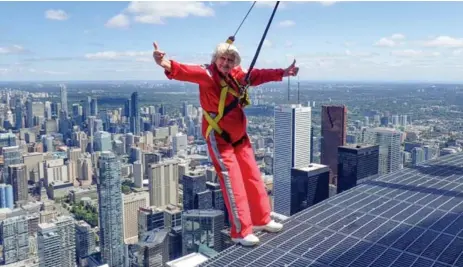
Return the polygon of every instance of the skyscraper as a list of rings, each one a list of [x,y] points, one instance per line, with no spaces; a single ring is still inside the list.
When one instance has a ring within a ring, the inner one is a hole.
[[[343,105],[335,106],[337,105],[322,105],[321,122],[321,134],[322,138],[321,149],[321,156],[320,163],[329,166],[330,170],[330,183],[336,185],[337,183],[337,170],[338,148],[340,146],[344,146],[346,142],[347,128],[347,108]]]
[[[81,258],[84,258],[94,253],[95,249],[95,242],[94,231],[89,224],[82,220],[80,221],[75,222],[75,229],[76,251],[76,255],[79,261],[80,261]]]
[[[130,127],[130,131],[135,135],[139,135],[140,133],[140,118],[139,103],[138,92],[133,92],[131,96],[131,104],[130,109],[131,107]]]
[[[26,216],[20,215],[22,216],[16,216],[9,218],[0,221],[0,240],[2,240],[2,251],[3,263],[8,265],[8,264],[27,259],[29,256],[29,245],[28,232],[29,228],[28,221]]]
[[[13,209],[14,198],[13,195],[13,187],[9,184],[0,184],[0,208],[8,208]]]
[[[13,195],[14,203],[24,204],[28,202],[28,192],[27,173],[26,164],[13,164],[8,166],[8,171],[11,185],[13,186]]]
[[[68,116],[68,112],[67,97],[67,89],[65,85],[61,83],[60,88],[61,106],[61,110],[64,111],[66,117]],[[59,115],[59,112],[58,113]]]
[[[291,204],[291,169],[294,167],[307,167],[310,163],[310,157],[311,149],[310,145],[311,117],[311,108],[300,105],[290,104],[292,105],[283,105],[275,108],[274,143],[274,163],[273,167],[274,179],[273,183],[274,195],[274,208],[275,212],[288,216],[290,216]]]
[[[20,129],[24,127],[23,118],[23,110],[21,100],[22,99],[18,98],[16,99],[15,108],[15,128],[19,130]]]
[[[401,132],[394,129],[388,128],[380,128],[367,129],[365,133],[365,143],[375,145],[379,145],[379,174],[382,175],[396,171],[401,169]]]
[[[102,262],[114,267],[123,267],[124,265],[123,221],[123,208],[121,190],[121,163],[112,152],[103,151],[99,159],[99,174],[97,188],[98,192],[100,228],[100,242]]]
[[[377,176],[379,163],[379,145],[348,145],[346,146],[342,146],[338,148],[338,175],[337,194],[356,186],[361,179]]]
[[[98,114],[98,107],[97,100],[96,98],[92,98],[90,102],[90,111],[92,112],[90,112],[92,116],[97,116]]]
[[[61,247],[61,242],[62,238],[59,233],[56,225],[52,223],[42,223],[38,225],[38,232],[37,239],[39,259],[39,267],[56,267],[61,266],[61,260],[62,254],[60,253]]]
[[[223,229],[224,223],[224,215],[223,211],[215,210],[191,210],[182,212],[182,224],[183,254],[186,255],[191,253],[198,252],[200,247],[206,247],[214,250],[218,252],[222,251],[222,236],[220,231]]]
[[[26,122],[25,127],[29,128],[34,126],[33,120],[34,116],[33,113],[32,100],[30,99],[29,98],[26,102]]]
[[[76,235],[74,223],[74,219],[69,216],[61,216],[51,221],[56,226],[57,232],[61,239],[60,243],[61,247],[59,251],[61,255],[60,260],[61,262],[60,267],[74,267],[76,260],[76,248],[75,235]]]
[[[21,154],[19,150],[19,146],[12,146],[10,147],[4,147],[2,148],[2,152],[4,160],[3,167],[3,179],[4,183],[11,183],[9,177],[8,170],[8,166],[11,165],[16,164],[20,164],[21,162]]]

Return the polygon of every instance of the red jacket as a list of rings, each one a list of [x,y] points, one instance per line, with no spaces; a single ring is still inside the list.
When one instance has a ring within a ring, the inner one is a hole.
[[[184,64],[171,60],[171,72],[165,71],[166,78],[181,81],[199,84],[200,106],[209,113],[218,113],[218,109],[221,89],[220,84],[220,77],[217,69],[214,64],[208,65],[192,65]],[[228,132],[230,135],[232,142],[236,142],[246,134],[247,122],[242,105],[239,105],[222,118],[218,123],[219,127]],[[267,82],[278,81],[282,81],[284,72],[284,69],[252,69],[250,77],[251,86],[257,86]],[[230,72],[233,77],[244,85],[244,78],[246,74],[239,65]],[[205,118],[202,119],[202,134],[205,136],[208,124]],[[231,103],[234,97],[228,93],[225,106]],[[235,91],[239,92],[238,88],[233,87]],[[233,85],[231,82],[227,84]],[[217,139],[224,142],[219,138]]]

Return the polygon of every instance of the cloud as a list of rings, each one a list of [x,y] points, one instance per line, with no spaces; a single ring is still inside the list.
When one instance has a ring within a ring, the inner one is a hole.
[[[55,10],[51,9],[46,11],[45,12],[45,17],[48,19],[52,20],[56,20],[63,21],[68,19],[69,17],[69,16],[65,11],[61,10]]]
[[[134,22],[152,24],[164,24],[166,18],[185,18],[189,16],[207,17],[214,16],[215,14],[213,9],[205,3],[201,2],[131,2],[123,12],[111,18],[106,24],[107,27],[118,28],[127,28],[130,24],[130,16]]]
[[[263,43],[263,47],[269,47],[267,48],[272,47],[272,42],[267,39],[265,39]]]
[[[276,4],[276,1],[257,1],[255,5],[257,7],[270,7],[274,8]],[[279,8],[285,8],[286,6],[286,4],[282,2],[281,1],[278,7]]]
[[[106,22],[105,27],[110,28],[114,28],[127,29],[130,24],[129,17],[123,14],[118,14],[110,19]]]
[[[395,34],[394,34],[389,37],[384,37],[374,43],[374,46],[383,47],[394,47],[398,45],[399,45],[399,41],[406,39],[404,38],[406,37],[402,34],[397,33]]]
[[[288,48],[294,47],[293,46],[293,42],[289,41],[286,41],[285,43],[285,47]]]
[[[86,59],[93,60],[111,60],[125,58],[146,57],[150,56],[152,55],[152,51],[127,51],[123,52],[109,51],[102,51],[104,52],[89,53],[84,56]]]
[[[14,46],[4,47],[0,47],[0,54],[20,54],[26,52],[26,49],[19,45],[12,45]]]
[[[382,38],[374,44],[375,46],[386,47],[393,47],[397,44],[392,40],[387,38]]]
[[[296,23],[292,20],[286,20],[279,22],[279,26],[282,27],[291,27],[295,25]]]
[[[402,34],[393,34],[390,38],[393,40],[401,40],[405,39],[405,36]]]
[[[391,52],[391,55],[399,57],[437,57],[441,55],[439,52],[425,52],[421,50],[407,49],[405,50],[396,50]]]
[[[324,6],[329,6],[333,5],[338,1],[320,1],[320,3]]]
[[[353,42],[345,42],[344,45],[346,47],[350,47],[355,45],[357,43]]]
[[[54,75],[62,75],[69,74],[68,72],[56,71],[50,71],[46,70],[42,72],[45,74]]]
[[[454,48],[463,47],[463,38],[455,38],[448,36],[439,36],[435,38],[434,39],[422,42],[424,46],[429,47],[435,47]]]

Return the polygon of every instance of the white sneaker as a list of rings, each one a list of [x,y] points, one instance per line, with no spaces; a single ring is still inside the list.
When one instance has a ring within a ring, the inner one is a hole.
[[[279,232],[283,229],[283,224],[275,222],[276,221],[272,220],[266,225],[262,226],[253,226],[253,229],[256,231],[260,231],[265,230],[265,231],[274,233]]]
[[[250,234],[243,238],[232,238],[232,241],[236,243],[239,243],[244,246],[252,246],[257,245],[260,241],[258,237],[253,234]]]

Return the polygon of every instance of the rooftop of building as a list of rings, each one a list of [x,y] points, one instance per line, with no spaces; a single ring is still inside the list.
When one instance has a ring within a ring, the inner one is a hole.
[[[212,210],[214,209],[208,210],[202,210],[196,209],[194,210],[188,210],[183,212],[182,215],[183,216],[196,216],[200,217],[204,216],[207,217],[223,215],[224,214],[223,211],[219,210]]]
[[[200,266],[240,267],[251,266],[331,266],[335,267],[382,266],[420,267],[435,266],[463,266],[463,152],[441,157],[412,168],[408,168],[367,181],[353,188],[319,203],[290,217],[284,221],[284,231],[278,234],[258,233],[261,243],[252,249],[236,245],[223,251]]]
[[[163,243],[166,238],[168,234],[168,230],[164,229],[162,230],[155,230],[147,232],[141,236],[141,237],[138,243],[139,246],[143,246],[152,247]]]
[[[378,145],[366,144],[362,143],[360,144],[347,144],[343,146],[341,146],[338,148],[345,149],[353,149],[357,150],[370,148],[377,147],[378,147]]]
[[[166,265],[170,267],[188,267],[197,266],[197,265],[205,262],[208,258],[200,253],[191,253],[180,258],[167,262]]]
[[[304,167],[295,168],[293,169],[301,170],[307,172],[323,169],[327,169],[328,171],[328,167],[329,166],[315,163],[310,163],[309,165]]]

